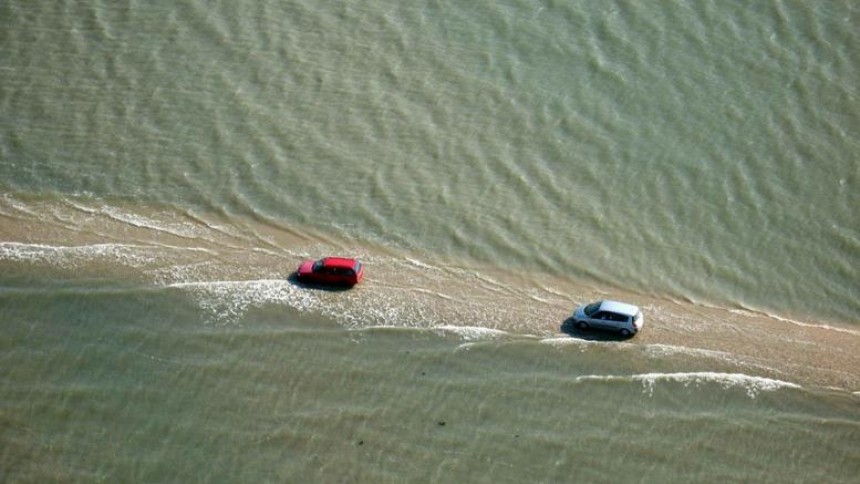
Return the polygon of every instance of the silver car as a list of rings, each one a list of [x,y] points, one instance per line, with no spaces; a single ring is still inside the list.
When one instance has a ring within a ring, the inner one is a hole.
[[[638,332],[644,326],[644,316],[637,306],[616,301],[604,300],[581,306],[576,309],[573,315],[573,320],[578,328],[583,329],[596,328],[619,332],[624,337],[630,336]]]

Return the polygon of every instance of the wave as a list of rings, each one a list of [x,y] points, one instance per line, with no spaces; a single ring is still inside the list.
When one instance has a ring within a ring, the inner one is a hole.
[[[437,270],[437,268],[417,259],[409,257],[404,257],[403,260],[407,263],[415,267],[428,270]]]
[[[399,331],[418,332],[426,334],[432,334],[440,337],[453,336],[460,339],[465,342],[456,347],[457,350],[467,350],[479,346],[484,343],[522,339],[523,335],[515,335],[506,331],[476,326],[466,326],[446,325],[426,327],[406,327],[398,325],[390,326],[384,325],[382,326],[369,326],[352,328],[351,331],[361,332],[382,330],[389,331]]]
[[[679,355],[683,356],[705,358],[734,363],[740,363],[740,359],[728,352],[689,347],[658,343],[645,345],[644,350],[649,356],[656,357],[663,357]]]
[[[744,389],[750,398],[755,398],[760,391],[774,391],[782,389],[801,389],[800,385],[784,381],[738,373],[700,372],[681,372],[677,373],[651,373],[627,375],[584,375],[576,378],[575,382],[640,382],[649,395],[653,395],[654,389],[659,382],[681,383],[684,387],[694,386],[698,387],[711,384],[720,385],[723,389],[738,388]]]
[[[152,263],[155,259],[153,255],[147,252],[157,247],[111,243],[74,246],[59,246],[10,242],[0,242],[0,260],[36,263],[49,263],[61,265],[93,260],[106,259],[114,260],[133,267],[137,267]]]
[[[318,310],[325,314],[325,307],[312,292],[302,290],[288,281],[280,279],[268,280],[180,282],[169,284],[165,287],[186,291],[194,295],[200,308],[207,312],[211,323],[224,324],[235,323],[252,308],[274,303],[284,304],[301,311]]]
[[[302,312],[312,312],[334,321],[347,329],[397,328],[431,330],[439,332],[457,332],[462,338],[480,338],[504,332],[478,327],[462,330],[458,327],[441,324],[439,316],[430,311],[424,311],[422,306],[410,306],[392,300],[390,296],[380,295],[360,288],[347,291],[310,290],[285,279],[261,279],[255,280],[175,282],[165,286],[191,293],[199,306],[208,314],[208,322],[219,324],[238,324],[249,310],[271,304],[280,304]]]
[[[64,246],[13,242],[0,242],[0,260],[35,263],[49,263],[62,266],[82,262],[101,260],[109,260],[119,262],[131,267],[143,267],[157,261],[163,250],[171,250],[215,254],[211,250],[200,247],[181,247],[169,245],[152,245],[109,243]]]
[[[432,328],[435,332],[442,334],[453,334],[459,336],[461,339],[469,341],[480,341],[496,339],[510,336],[510,333],[500,330],[482,327],[468,326],[443,325]]]
[[[758,315],[763,316],[782,322],[802,327],[831,331],[860,336],[860,331],[847,328],[838,327],[827,324],[822,324],[808,323],[785,317],[769,312],[743,309],[745,310],[731,309],[728,312],[741,315]]]
[[[189,222],[183,222],[167,223],[163,221],[159,221],[148,217],[123,211],[114,207],[104,206],[98,211],[102,214],[116,221],[136,227],[165,233],[179,237],[186,238],[199,238],[199,226]]]
[[[604,341],[597,339],[593,340],[577,338],[574,338],[564,334],[563,336],[544,338],[540,340],[541,344],[557,347],[576,346],[580,347],[583,351],[588,347],[594,346],[611,348],[615,349],[632,348],[635,346],[631,344],[623,342],[613,341]]]

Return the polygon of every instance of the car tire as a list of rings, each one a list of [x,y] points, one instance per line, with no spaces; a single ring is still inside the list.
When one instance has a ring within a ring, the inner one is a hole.
[[[588,329],[589,327],[589,325],[584,321],[578,321],[576,324],[579,329],[584,330]]]
[[[625,337],[629,337],[631,334],[631,333],[628,329],[624,328],[623,327],[620,331],[621,336]]]

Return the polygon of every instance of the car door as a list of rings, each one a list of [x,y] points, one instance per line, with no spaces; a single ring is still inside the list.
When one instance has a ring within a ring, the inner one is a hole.
[[[356,277],[354,269],[344,268],[342,276],[342,283],[350,285],[354,284],[356,281]]]
[[[337,284],[349,284],[349,277],[347,271],[349,270],[342,268],[335,268],[333,278]]]
[[[631,317],[627,315],[618,315],[616,326],[617,329],[620,330],[623,328],[627,329],[629,331],[635,331],[633,326]]]
[[[604,311],[599,311],[590,317],[589,324],[594,327],[603,328],[611,328],[611,313]]]
[[[317,280],[321,283],[327,284],[331,284],[336,282],[335,268],[328,267],[324,267],[319,271]]]
[[[610,325],[611,323],[610,329],[615,330],[619,330],[623,327],[625,327],[628,319],[626,315],[614,313],[610,313]]]

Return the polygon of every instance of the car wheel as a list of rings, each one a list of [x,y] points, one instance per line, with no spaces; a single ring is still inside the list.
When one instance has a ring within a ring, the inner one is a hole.
[[[624,337],[628,337],[632,334],[631,333],[628,329],[624,328],[623,327],[620,331],[620,334]]]
[[[589,328],[589,325],[584,321],[581,321],[577,322],[577,327],[582,330],[585,330]]]

